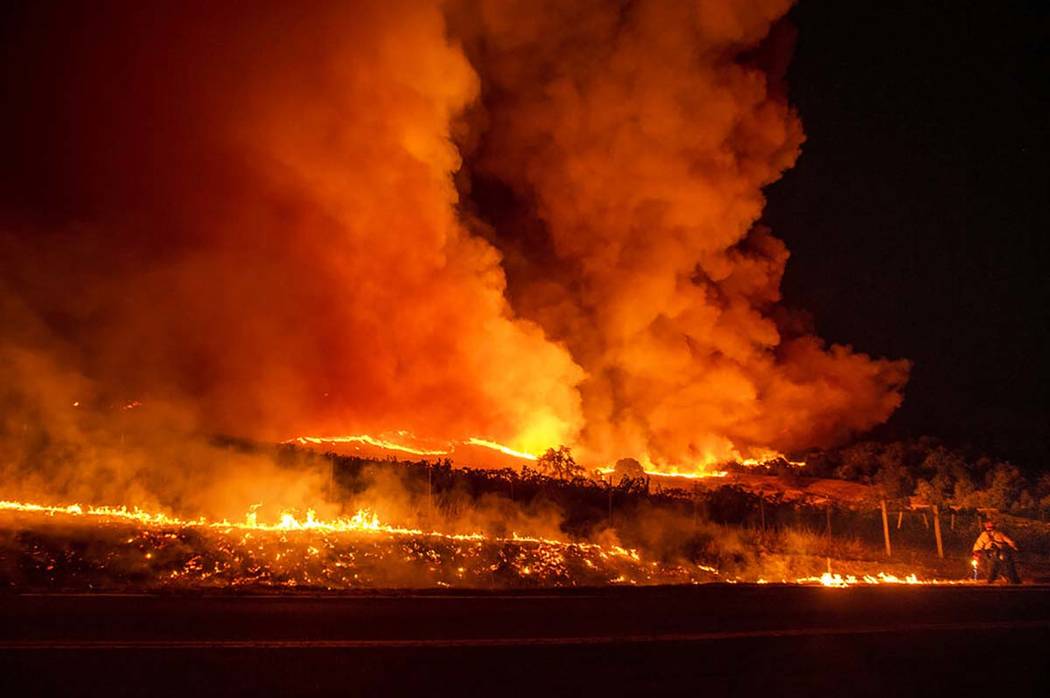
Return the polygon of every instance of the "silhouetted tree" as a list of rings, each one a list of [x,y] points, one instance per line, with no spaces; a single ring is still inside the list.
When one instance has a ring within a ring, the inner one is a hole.
[[[536,462],[537,470],[542,473],[551,477],[564,480],[571,480],[583,477],[584,469],[576,462],[571,453],[571,448],[561,445],[558,449],[549,448]]]
[[[873,442],[861,442],[840,451],[840,464],[835,473],[838,478],[848,480],[868,482],[872,475],[879,469],[879,445]]]
[[[915,491],[915,495],[923,502],[940,506],[944,504],[946,500],[945,493],[938,487],[929,481],[924,479],[917,480]]]
[[[1003,462],[993,466],[986,477],[987,486],[983,493],[984,505],[1005,511],[1015,507],[1020,503],[1021,494],[1024,490],[1026,483],[1018,468],[1009,463]]]

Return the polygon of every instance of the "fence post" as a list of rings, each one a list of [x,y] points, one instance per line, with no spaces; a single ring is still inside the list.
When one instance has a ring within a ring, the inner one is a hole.
[[[428,516],[432,521],[433,513],[432,490],[432,464],[427,461],[428,487]]]
[[[943,559],[944,555],[940,522],[939,511],[939,507],[936,505],[932,505],[934,525],[936,545],[939,558]]]
[[[892,552],[889,529],[887,507],[885,498],[880,501],[886,554],[888,557],[892,557]]]

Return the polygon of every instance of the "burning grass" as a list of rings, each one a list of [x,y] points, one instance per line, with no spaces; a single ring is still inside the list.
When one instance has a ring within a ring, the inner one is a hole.
[[[284,514],[277,523],[261,523],[248,516],[245,522],[186,520],[134,510],[99,507],[51,507],[7,502],[0,503],[0,586],[18,590],[144,591],[206,589],[292,589],[337,590],[404,587],[550,587],[622,584],[689,583],[716,579],[709,570],[642,561],[638,553],[618,546],[568,542],[516,535],[504,538],[429,532],[383,525],[369,512],[330,522]]]
[[[451,587],[462,588],[512,588],[592,586],[624,584],[692,584],[716,581],[798,583],[849,586],[857,584],[930,583],[912,572],[895,569],[886,572],[860,560],[839,564],[837,572],[820,571],[826,560],[810,554],[788,555],[763,549],[747,534],[703,521],[687,541],[693,548],[690,560],[659,553],[663,543],[651,538],[644,553],[617,545],[562,541],[514,534],[508,537],[431,532],[382,524],[372,512],[359,511],[354,516],[328,521],[285,513],[275,522],[262,522],[250,511],[243,522],[189,519],[119,507],[49,506],[16,502],[0,502],[0,587],[18,591],[106,591],[273,590],[338,591],[360,589]]]

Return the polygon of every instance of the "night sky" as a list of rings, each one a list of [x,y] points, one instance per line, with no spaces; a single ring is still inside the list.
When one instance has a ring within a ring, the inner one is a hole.
[[[1050,420],[1046,275],[1050,264],[1050,209],[1047,204],[1048,100],[1050,4],[1043,2],[966,3],[950,2],[830,2],[803,0],[790,15],[798,30],[797,49],[788,74],[792,102],[800,112],[808,138],[797,166],[769,190],[765,220],[793,251],[783,285],[787,303],[813,312],[819,335],[877,355],[907,358],[915,362],[903,406],[875,436],[898,437],[934,434],[1009,457],[1031,468],[1045,469]]]

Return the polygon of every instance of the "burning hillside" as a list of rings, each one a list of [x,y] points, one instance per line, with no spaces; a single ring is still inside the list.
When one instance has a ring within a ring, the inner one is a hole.
[[[513,449],[505,445],[475,437],[471,437],[464,441],[419,440],[409,432],[402,430],[393,434],[374,436],[368,434],[329,436],[300,436],[285,442],[308,448],[368,458],[416,458],[424,460],[451,459],[461,466],[489,468],[506,467],[518,469],[535,463],[538,459],[537,455]]]
[[[654,558],[651,553],[615,545],[550,539],[523,535],[454,534],[387,525],[366,509],[334,520],[319,520],[311,510],[301,517],[286,511],[275,522],[260,521],[253,509],[240,521],[188,519],[122,507],[69,505],[57,506],[0,500],[0,587],[17,591],[115,591],[124,592],[230,590],[257,592],[280,590],[335,591],[443,587],[474,589],[741,582],[768,583],[767,574],[727,574],[711,566],[683,560],[671,563]],[[914,573],[891,573],[845,562],[848,572],[776,579],[780,583],[813,584],[834,587],[883,584],[959,584],[962,580],[923,580]],[[772,573],[777,564],[767,563]]]

